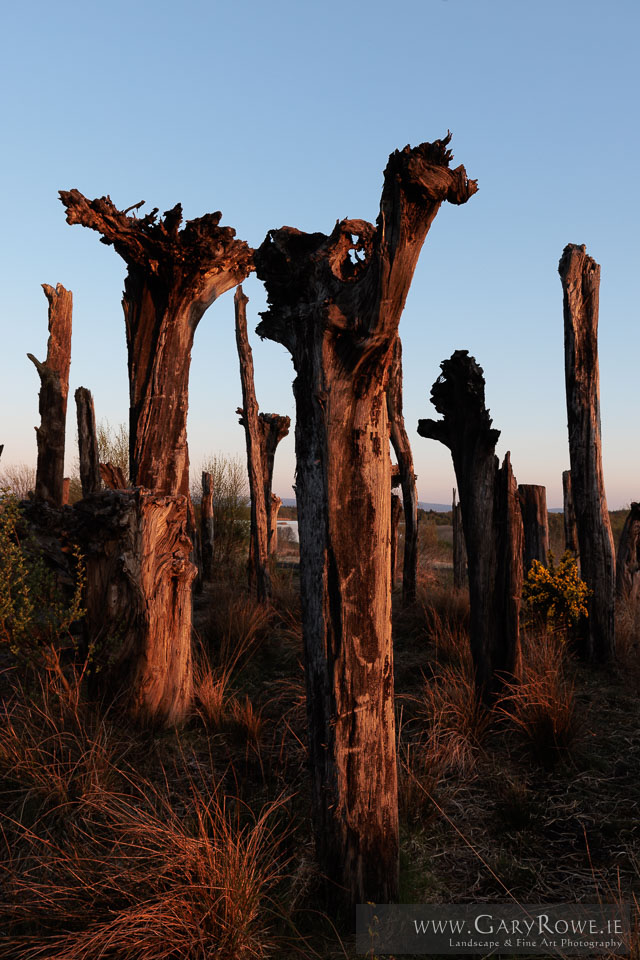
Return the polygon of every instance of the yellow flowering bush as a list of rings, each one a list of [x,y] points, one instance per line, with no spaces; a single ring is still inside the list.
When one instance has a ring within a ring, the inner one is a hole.
[[[542,622],[550,629],[575,628],[581,619],[588,616],[587,602],[590,592],[585,582],[580,578],[577,563],[570,551],[564,553],[556,567],[553,554],[549,551],[547,567],[535,559],[523,584],[524,618],[526,623]]]

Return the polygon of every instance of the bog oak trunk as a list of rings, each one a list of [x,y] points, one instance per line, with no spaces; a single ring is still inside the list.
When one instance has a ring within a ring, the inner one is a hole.
[[[330,235],[307,234],[290,227],[271,231],[255,255],[257,275],[266,283],[269,307],[256,331],[290,350],[295,368],[297,491],[300,541],[300,568],[314,823],[317,853],[323,873],[334,885],[335,898],[342,902],[388,902],[398,892],[398,830],[390,576],[390,461],[386,387],[400,318],[423,241],[442,202],[464,203],[478,189],[462,167],[451,170],[447,139],[393,153],[387,164],[377,227],[359,219],[338,222]]]
[[[63,503],[63,489],[66,418],[71,347],[72,315],[72,293],[59,284],[54,288],[47,284],[42,284],[48,303],[48,319],[49,335],[46,360],[42,363],[31,354],[26,354],[36,367],[41,381],[39,398],[40,426],[36,428],[37,440],[37,462],[35,492],[36,497],[58,507]]]
[[[635,603],[640,593],[640,504],[633,502],[621,533],[617,555],[616,568],[616,595],[621,599]]]
[[[94,663],[102,668],[94,675],[94,691],[103,697],[118,698],[137,723],[166,726],[179,723],[185,718],[192,695],[191,637],[191,584],[197,570],[190,561],[191,542],[187,534],[187,497],[165,497],[137,488],[133,491],[106,491],[83,499],[74,507],[81,518],[85,539],[83,547],[86,563],[86,625],[89,642],[94,645]]]
[[[400,498],[397,494],[391,493],[391,588],[394,589],[397,573],[397,554],[399,527],[399,522],[403,511],[402,502]]]
[[[161,494],[189,496],[189,464],[186,430],[188,403],[188,379],[194,334],[201,317],[214,300],[246,278],[252,268],[251,251],[245,242],[236,240],[234,229],[220,226],[220,212],[189,220],[181,231],[182,209],[179,203],[158,221],[156,209],[140,220],[117,209],[109,197],[89,201],[77,190],[59,192],[70,224],[79,223],[101,233],[103,242],[112,246],[125,261],[128,269],[123,298],[128,354],[130,401],[130,478],[133,485],[146,487]]]
[[[278,541],[277,528],[278,516],[282,501],[278,496],[272,493],[271,498],[270,528],[269,547],[269,554],[274,556],[277,555],[278,549]]]
[[[458,351],[441,364],[442,374],[432,387],[431,400],[443,420],[419,420],[418,432],[421,436],[437,440],[450,448],[458,486],[467,554],[470,601],[470,640],[477,687],[482,696],[487,698],[498,689],[501,674],[514,672],[519,654],[519,606],[522,582],[522,520],[509,455],[500,470],[494,448],[501,432],[491,427],[492,421],[486,408],[483,371],[467,351]]]
[[[391,442],[397,461],[402,491],[402,499],[405,521],[404,559],[403,566],[403,602],[407,604],[416,601],[416,589],[418,553],[418,503],[412,452],[403,417],[402,382],[402,347],[399,335],[395,342],[387,390],[387,407],[390,429]]]
[[[539,561],[543,566],[547,567],[547,556],[549,548],[549,538],[548,517],[546,499],[546,487],[538,485],[523,485],[518,486],[518,492],[522,514],[524,533],[524,573],[528,572],[534,559]]]
[[[615,595],[615,556],[603,478],[601,443],[598,348],[598,322],[600,267],[586,252],[585,246],[568,244],[558,265],[563,289],[565,352],[565,374],[572,490],[579,544],[581,576],[592,592],[588,602],[588,641],[585,655],[599,661],[607,661],[615,655],[614,613]]]
[[[251,502],[251,542],[249,556],[249,579],[251,584],[255,583],[259,602],[268,600],[271,594],[271,582],[268,568],[271,534],[271,491],[275,453],[278,443],[289,432],[290,418],[277,415],[260,413],[255,391],[253,359],[247,331],[246,306],[248,299],[242,291],[242,287],[238,287],[234,299],[235,308],[236,338],[240,367],[243,401],[243,407],[236,410],[240,417],[240,423],[245,429],[249,482]]]
[[[571,479],[571,470],[563,471],[562,477],[563,483],[563,512],[564,520],[565,550],[571,551],[577,558],[578,554],[578,545],[576,521],[573,501]]]
[[[79,387],[75,393],[77,415],[80,478],[83,498],[101,490],[101,472],[99,460],[94,407],[92,395],[87,388]]]

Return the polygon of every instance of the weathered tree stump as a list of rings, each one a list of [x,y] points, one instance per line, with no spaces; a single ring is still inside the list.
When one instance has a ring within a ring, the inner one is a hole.
[[[103,485],[108,489],[119,490],[127,489],[128,485],[122,467],[109,463],[99,463],[100,473]]]
[[[453,552],[453,580],[455,589],[463,589],[467,580],[467,555],[464,537],[464,532],[462,518],[462,513],[460,503],[456,501],[456,491],[454,487],[453,493],[452,506],[452,530]]]
[[[607,506],[602,467],[597,333],[598,327],[600,266],[586,254],[585,246],[568,244],[559,263],[559,273],[562,281],[565,343],[565,373],[572,491],[575,510],[582,578],[592,592],[588,602],[588,639],[583,654],[600,661],[609,660],[615,653],[614,609],[615,605],[615,554]]]
[[[518,486],[518,493],[522,514],[524,534],[524,569],[525,575],[529,570],[534,559],[546,567],[548,562],[549,536],[548,517],[546,499],[546,487],[538,485],[523,484]]]
[[[130,407],[130,478],[133,485],[143,486],[163,494],[189,496],[189,463],[186,430],[188,403],[188,379],[194,334],[201,317],[214,300],[244,279],[252,269],[251,250],[245,242],[236,240],[234,229],[219,226],[220,212],[188,221],[181,231],[182,211],[180,203],[157,220],[157,208],[140,220],[117,209],[109,197],[89,201],[77,190],[59,192],[70,224],[80,223],[100,233],[105,244],[112,245],[128,266],[123,298],[129,363]]]
[[[522,520],[508,453],[501,469],[494,451],[500,432],[494,428],[485,403],[483,371],[467,351],[455,351],[451,358],[441,363],[442,374],[432,387],[431,401],[443,420],[419,420],[418,434],[439,441],[450,449],[457,479],[467,555],[470,598],[470,639],[477,686],[486,699],[498,688],[500,673],[513,673],[519,653],[519,605],[522,582]]]
[[[625,521],[618,547],[616,563],[616,596],[622,600],[628,600],[635,603],[640,595],[640,504],[632,501],[630,511]]]
[[[277,495],[271,493],[270,531],[269,544],[269,554],[275,556],[278,554],[278,539],[277,528],[278,516],[282,501]]]
[[[563,510],[564,522],[565,550],[570,551],[577,557],[579,552],[578,545],[576,520],[572,494],[571,477],[571,470],[563,471],[562,477],[563,483]]]
[[[391,589],[394,589],[397,575],[397,561],[399,526],[400,518],[403,512],[403,507],[401,499],[397,494],[391,493],[391,538],[390,542],[391,556]]]
[[[128,491],[106,491],[83,499],[73,507],[81,521],[86,569],[86,627],[95,662],[102,669],[94,674],[94,690],[104,697],[117,698],[138,723],[168,726],[182,722],[188,712],[192,691],[191,644],[191,586],[196,570],[190,560],[191,542],[187,534],[187,497],[163,497],[140,488]]]
[[[70,477],[64,477],[63,480],[62,506],[66,506],[69,502],[70,488]]]
[[[46,360],[42,363],[31,353],[26,354],[36,367],[41,381],[39,398],[40,426],[36,428],[37,440],[37,462],[35,496],[55,506],[62,506],[63,492],[66,419],[71,348],[72,314],[72,293],[58,283],[55,289],[47,284],[42,284],[43,289],[48,301],[48,321],[49,335]]]
[[[99,492],[102,485],[99,459],[93,398],[89,390],[83,386],[75,391],[77,414],[80,477],[83,497]]]
[[[403,603],[408,604],[416,600],[418,549],[418,503],[412,452],[403,417],[402,382],[402,347],[399,335],[395,342],[387,389],[387,408],[390,430],[390,438],[397,461],[402,489],[402,503],[404,511],[405,525],[403,575]]]
[[[202,472],[201,482],[202,486],[201,513],[200,533],[201,551],[202,581],[211,582],[214,577],[214,542],[213,475],[208,472]]]
[[[398,828],[391,630],[390,555],[390,463],[386,387],[399,321],[423,241],[442,202],[464,203],[477,189],[462,167],[449,170],[448,138],[391,154],[386,170],[377,228],[362,220],[339,221],[330,236],[304,233],[289,227],[271,231],[255,255],[256,271],[267,287],[269,307],[256,332],[285,346],[292,355],[295,368],[297,491],[300,540],[300,569],[309,725],[309,745],[316,847],[321,868],[329,881],[343,886],[339,900],[386,902],[398,894]]]

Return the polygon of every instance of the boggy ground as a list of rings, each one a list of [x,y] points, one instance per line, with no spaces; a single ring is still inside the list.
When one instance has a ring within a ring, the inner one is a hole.
[[[0,958],[175,960],[179,958],[355,957],[352,918],[324,915],[311,838],[305,740],[304,678],[296,566],[274,569],[275,598],[272,607],[263,610],[247,596],[242,563],[233,576],[204,588],[196,607],[197,658],[195,711],[182,731],[135,731],[124,723],[116,707],[87,703],[77,665],[66,663],[67,689],[53,675],[24,673],[7,661],[2,679],[3,711],[0,745],[2,873]],[[621,608],[618,619],[619,664],[606,669],[576,664],[561,637],[541,633],[527,637],[521,681],[488,713],[474,699],[466,634],[467,600],[447,583],[448,571],[431,566],[438,552],[423,556],[418,603],[406,610],[396,589],[394,611],[401,833],[401,901],[417,903],[635,901],[640,897],[640,654],[635,611]]]

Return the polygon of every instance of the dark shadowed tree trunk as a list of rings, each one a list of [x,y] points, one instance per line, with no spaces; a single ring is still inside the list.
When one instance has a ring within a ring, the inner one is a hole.
[[[464,537],[461,506],[459,502],[456,502],[456,491],[454,487],[453,493],[452,506],[452,529],[453,551],[453,575],[454,587],[457,589],[462,589],[466,583],[467,577],[467,555]]]
[[[314,822],[317,852],[324,876],[345,889],[335,897],[343,902],[388,901],[398,892],[398,828],[391,628],[390,555],[390,461],[386,387],[400,317],[423,241],[442,202],[464,203],[477,190],[462,168],[449,169],[448,139],[393,153],[386,168],[378,227],[361,220],[338,221],[331,235],[304,233],[289,227],[271,231],[255,256],[257,273],[267,286],[269,308],[256,332],[285,345],[292,355],[295,368],[297,491],[301,555],[300,567]]]
[[[477,685],[486,698],[499,687],[497,674],[513,672],[518,658],[519,640],[519,603],[518,582],[522,586],[522,520],[508,454],[500,470],[495,448],[500,432],[494,428],[485,404],[483,371],[467,351],[458,351],[441,364],[442,374],[432,387],[431,402],[443,417],[441,421],[419,420],[418,432],[421,436],[437,440],[450,448],[458,486],[467,554],[470,598],[470,638]]]
[[[549,538],[548,517],[546,499],[546,490],[545,486],[524,484],[518,486],[518,492],[522,514],[524,533],[524,573],[528,572],[534,559],[540,562],[543,566],[547,566],[547,556],[549,548]]]
[[[616,595],[621,599],[628,599],[635,603],[640,593],[640,504],[633,502],[621,533],[617,554],[616,567]]]
[[[417,565],[418,559],[418,503],[412,452],[404,422],[402,392],[403,381],[402,366],[402,347],[399,335],[395,342],[387,390],[387,406],[391,441],[397,461],[402,491],[402,497],[405,519],[405,532],[403,574],[403,602],[412,603],[416,598]]]
[[[38,449],[35,492],[36,497],[58,507],[62,505],[63,491],[66,418],[71,347],[72,315],[72,293],[58,283],[55,289],[47,284],[42,284],[48,303],[48,319],[49,335],[46,360],[42,363],[32,354],[26,354],[36,367],[41,381],[39,398],[40,426],[36,428]]]
[[[212,582],[214,575],[214,544],[213,475],[208,472],[202,472],[201,526],[201,545],[202,579],[206,582]]]
[[[588,602],[588,643],[585,655],[600,661],[606,661],[615,655],[614,609],[615,601],[615,556],[603,478],[601,444],[598,350],[598,322],[600,267],[586,252],[585,246],[568,244],[558,265],[563,288],[565,347],[565,372],[572,490],[579,544],[581,576],[592,592]]]
[[[578,556],[578,545],[576,521],[573,501],[571,479],[571,470],[563,471],[562,477],[563,483],[563,510],[564,520],[565,550],[569,550],[576,556]]]
[[[80,478],[83,498],[101,490],[101,473],[99,461],[93,398],[90,391],[86,388],[80,386],[75,393],[77,416]]]
[[[156,209],[141,219],[121,213],[107,196],[90,202],[77,190],[59,192],[70,224],[80,223],[102,234],[103,242],[112,245],[128,266],[123,298],[129,365],[130,408],[130,476],[132,484],[165,494],[189,496],[189,463],[186,431],[189,371],[194,334],[201,317],[215,299],[244,279],[252,269],[250,249],[244,241],[236,241],[234,229],[219,226],[220,212],[189,220],[181,231],[182,209],[179,203],[158,221]]]
[[[400,497],[392,492],[391,497],[391,588],[394,589],[397,573],[397,552],[398,543],[399,523],[403,510],[403,506]]]
[[[190,561],[191,542],[187,534],[187,499],[183,497],[165,497],[139,489],[133,491],[107,491],[82,499],[75,508],[81,518],[85,535],[87,629],[89,642],[94,644],[94,661],[102,669],[95,673],[94,687],[99,696],[120,697],[127,710],[139,723],[170,725],[183,721],[190,705],[192,678],[190,630],[191,584],[197,570]]]

